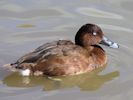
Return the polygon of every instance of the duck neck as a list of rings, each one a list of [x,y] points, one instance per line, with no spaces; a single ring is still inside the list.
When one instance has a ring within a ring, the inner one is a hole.
[[[88,45],[90,46],[83,46],[83,48],[87,49],[87,51],[91,52],[94,48],[94,46],[92,45]]]

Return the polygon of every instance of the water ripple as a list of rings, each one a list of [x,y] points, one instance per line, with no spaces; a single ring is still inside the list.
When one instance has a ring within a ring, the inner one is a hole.
[[[93,17],[104,18],[117,19],[121,20],[124,19],[123,16],[113,13],[100,10],[100,9],[93,8],[81,7],[77,9],[78,12],[84,15],[90,16]]]
[[[101,26],[103,28],[117,31],[122,31],[129,32],[133,32],[133,30],[125,27],[113,25],[105,24],[99,24],[99,26]]]
[[[19,5],[15,4],[8,4],[4,5],[1,5],[0,8],[1,9],[13,12],[24,12],[26,9],[23,7]]]
[[[63,15],[63,13],[55,9],[41,9],[29,10],[22,12],[14,12],[6,10],[1,10],[0,8],[0,17],[3,18],[7,17],[8,18],[14,18],[25,19],[29,19],[30,17],[30,19],[42,16],[59,16]]]

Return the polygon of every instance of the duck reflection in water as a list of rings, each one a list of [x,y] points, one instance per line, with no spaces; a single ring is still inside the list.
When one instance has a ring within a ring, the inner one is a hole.
[[[103,69],[107,62],[107,56],[105,52],[99,45],[99,44],[103,44],[112,48],[117,48],[120,46],[116,43],[111,41],[107,38],[104,35],[100,27],[96,25],[92,24],[85,24],[80,28],[75,37],[75,44],[72,42],[67,40],[63,40],[55,41],[51,43],[47,43],[39,47],[32,52],[29,53],[21,57],[14,63],[9,64],[10,67],[13,68],[17,69],[20,73],[21,74],[14,73],[6,77],[3,81],[3,82],[9,86],[22,87],[30,87],[34,86],[43,85],[44,86],[44,90],[51,90],[63,88],[78,87],[82,90],[95,90],[101,87],[105,82],[109,81],[118,76],[119,76],[119,72],[115,71],[104,75],[99,75],[98,72]],[[44,75],[44,76],[48,75],[47,77],[43,77],[40,75]],[[40,74],[36,74],[39,70]]]
[[[103,75],[99,75],[99,72],[104,68],[99,68],[101,69],[98,69],[92,72],[73,76],[57,76],[53,77],[45,76],[46,77],[38,76],[39,77],[32,76],[28,77],[26,76],[24,77],[15,72],[16,73],[13,73],[3,79],[3,83],[7,85],[7,86],[14,87],[26,87],[26,88],[38,86],[42,86],[44,91],[57,90],[57,89],[72,88],[77,87],[81,89],[79,90],[85,91],[89,91],[96,90],[100,88],[102,86],[107,82],[110,81],[119,76],[119,72],[117,71],[111,72]]]

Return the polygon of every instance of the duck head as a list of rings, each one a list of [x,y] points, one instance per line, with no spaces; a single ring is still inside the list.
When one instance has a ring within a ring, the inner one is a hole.
[[[78,31],[75,37],[75,42],[76,44],[84,47],[89,47],[87,46],[102,44],[108,46],[112,48],[119,48],[119,45],[116,43],[112,41],[106,37],[104,35],[100,27],[94,24],[86,24],[82,26]]]

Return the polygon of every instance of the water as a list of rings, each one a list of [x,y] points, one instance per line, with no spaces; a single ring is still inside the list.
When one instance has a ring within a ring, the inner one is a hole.
[[[133,47],[132,42],[133,32],[133,20],[132,22],[133,14],[132,12],[133,8],[133,1],[131,0],[81,0],[74,0],[70,1],[66,0],[0,0],[0,64],[0,100],[16,100],[21,99],[44,100],[61,100],[59,99],[68,100],[108,100],[133,100],[133,86],[132,88],[133,81],[133,66],[132,68],[133,63],[132,59],[133,53],[132,51]],[[21,56],[26,53],[32,50],[38,46],[49,41],[61,39],[68,39],[73,40],[75,34],[81,25],[86,23],[95,23],[99,25],[103,30],[106,35],[111,39],[120,44],[120,49],[111,49],[107,47],[102,46],[106,50],[108,57],[108,64],[104,69],[100,69],[94,72],[80,75],[76,76],[60,77],[56,77],[51,79],[50,77],[22,77],[17,73],[13,73],[2,67],[3,64],[9,63],[14,61]]]

